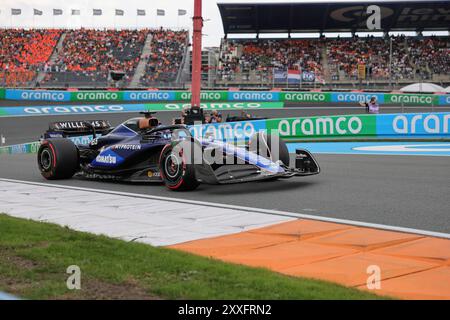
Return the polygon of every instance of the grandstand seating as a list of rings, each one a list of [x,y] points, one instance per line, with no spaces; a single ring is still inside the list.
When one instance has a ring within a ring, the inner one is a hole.
[[[148,30],[105,30],[105,31],[81,29],[67,32],[62,47],[54,64],[49,66],[49,71],[43,82],[56,84],[73,83],[107,83],[109,70],[119,70],[125,72],[125,81],[129,81],[133,75],[140,58],[140,53],[142,50]]]
[[[89,85],[108,86],[108,75],[110,70],[126,72],[124,85],[128,85],[133,77],[142,86],[161,86],[175,84],[183,64],[189,41],[188,31],[174,31],[162,29],[150,30],[56,30],[52,29],[42,30],[2,29],[0,33],[0,85],[7,86],[23,85],[32,86],[38,77],[43,86]],[[327,82],[334,79],[353,81],[357,79],[358,63],[367,65],[367,75],[370,80],[388,80],[391,66],[394,81],[417,81],[441,74],[447,81],[450,69],[450,37],[392,37],[392,64],[390,67],[390,39],[369,37],[304,39],[280,39],[226,40],[222,41],[217,73],[219,83],[270,83],[273,79],[273,70],[284,70],[293,69],[314,73],[317,78],[324,78]],[[146,40],[151,35],[151,47],[143,50]],[[145,57],[136,73],[143,52]]]
[[[368,71],[367,78],[375,80],[385,80],[389,78],[390,47],[390,39],[369,37],[365,38],[354,37],[352,38],[328,38],[296,40],[287,39],[283,40],[270,40],[266,39],[252,40],[223,40],[221,48],[221,54],[218,69],[218,76],[220,80],[229,81],[236,81],[251,77],[261,71],[270,77],[273,69],[300,69],[307,72],[313,72],[321,77],[327,74],[329,79],[335,78],[353,80],[357,80],[357,69],[359,64],[366,64]],[[430,78],[432,74],[442,74],[447,75],[450,67],[449,60],[450,41],[448,37],[429,37],[425,38],[415,37],[407,38],[403,36],[392,37],[393,52],[392,59],[392,80],[409,80]]]
[[[219,76],[223,79],[233,80],[236,74],[243,74],[250,79],[258,73],[264,73],[270,77],[272,73],[272,69],[278,69],[282,70],[291,69],[313,72],[319,75],[323,73],[321,61],[322,57],[320,47],[322,43],[318,40],[267,40],[231,40],[223,42],[218,72]]]
[[[42,68],[51,55],[61,34],[61,30],[55,30],[51,29],[41,30],[7,29],[0,29],[0,84],[8,86],[14,86],[18,83],[25,83],[29,84],[36,76],[36,72]]]
[[[145,73],[140,79],[140,83],[144,86],[161,85],[173,83],[175,81],[183,59],[187,45],[188,35],[187,31],[173,31],[161,29],[159,30],[152,31],[152,45],[151,43],[152,52],[148,60]]]

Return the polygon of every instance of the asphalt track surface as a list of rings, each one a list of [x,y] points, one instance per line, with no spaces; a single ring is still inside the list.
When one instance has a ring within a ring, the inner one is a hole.
[[[216,186],[201,185],[195,192],[175,193],[158,184],[124,184],[74,179],[52,183],[56,184],[179,198],[276,210],[394,226],[412,228],[437,232],[450,233],[450,161],[448,157],[366,155],[329,155],[321,154],[317,156],[323,172],[317,176],[269,182],[258,182],[245,184]],[[107,119],[114,125],[134,115],[126,114],[93,115],[95,116],[33,117],[0,118],[0,133],[7,137],[7,144],[34,141],[46,128],[49,121],[72,119]],[[0,178],[5,178],[38,182],[46,182],[39,174],[36,165],[35,155],[1,155],[0,160]],[[306,106],[290,105],[285,110],[261,110],[252,112],[257,116],[270,117],[283,117],[317,115],[351,114],[364,113],[361,109],[320,105],[313,105],[311,109]],[[158,116],[164,124],[177,114],[166,112]],[[405,112],[429,112],[431,108],[404,108]],[[382,112],[400,112],[401,108],[389,108],[383,107]],[[441,111],[450,111],[442,107]],[[223,112],[224,116],[229,112]]]

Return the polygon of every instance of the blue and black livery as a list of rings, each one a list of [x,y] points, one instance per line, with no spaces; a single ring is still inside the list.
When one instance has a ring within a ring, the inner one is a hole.
[[[200,183],[217,184],[238,183],[261,180],[270,180],[318,174],[320,169],[314,157],[307,150],[296,150],[295,168],[289,167],[290,157],[285,143],[280,139],[264,132],[258,132],[246,146],[240,146],[210,137],[194,138],[187,127],[183,125],[163,126],[150,112],[144,112],[142,117],[129,119],[115,128],[111,127],[108,122],[99,120],[95,121],[63,122],[49,124],[50,128],[43,136],[37,158],[40,171],[43,177],[50,180],[68,179],[74,176],[92,179],[137,182],[163,182],[170,190],[194,190]],[[76,144],[70,138],[83,135],[92,135],[92,141],[88,144]],[[216,158],[220,161],[211,161],[211,154]],[[275,159],[273,149],[279,150]]]

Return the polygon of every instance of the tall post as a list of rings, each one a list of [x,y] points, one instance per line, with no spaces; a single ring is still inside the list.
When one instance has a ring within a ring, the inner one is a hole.
[[[191,89],[192,91],[191,108],[200,108],[201,84],[201,78],[202,56],[202,30],[203,26],[202,9],[202,0],[195,0],[194,5],[193,30],[193,41],[192,64],[192,82]]]
[[[390,90],[392,90],[392,52],[393,50],[392,37],[390,37],[390,43],[389,66],[389,82]]]

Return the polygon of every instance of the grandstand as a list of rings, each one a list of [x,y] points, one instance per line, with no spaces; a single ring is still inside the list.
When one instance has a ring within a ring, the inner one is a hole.
[[[450,38],[446,36],[422,36],[423,32],[430,30],[448,30],[449,15],[429,13],[422,15],[403,16],[405,12],[421,12],[421,2],[401,3],[396,2],[384,5],[393,13],[383,19],[385,25],[380,36],[360,36],[362,14],[354,22],[336,20],[336,12],[349,9],[347,4],[306,3],[286,4],[255,3],[247,4],[219,4],[225,35],[221,42],[220,49],[210,48],[204,53],[203,78],[203,87],[302,88],[321,87],[325,89],[334,88],[396,89],[414,82],[431,81],[445,87],[450,84]],[[39,30],[6,29],[0,31],[0,86],[15,87],[77,87],[100,88],[116,86],[127,88],[185,88],[190,83],[190,49],[188,32],[162,29],[127,30],[57,30],[53,29]],[[426,7],[434,12],[448,12],[449,2],[427,0]],[[124,78],[119,84],[111,80],[110,71],[124,71]],[[257,34],[254,39],[230,39],[229,34]],[[351,37],[325,37],[326,32],[349,32]],[[390,31],[415,31],[417,36],[391,35]],[[286,33],[288,37],[281,39],[270,38],[271,33]],[[302,37],[301,32],[316,32],[319,36],[315,38]],[[259,35],[264,33],[270,35],[263,38]]]

